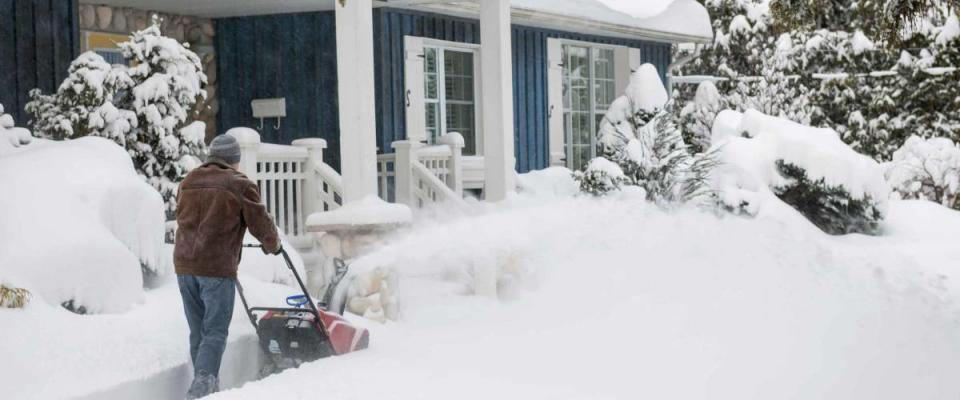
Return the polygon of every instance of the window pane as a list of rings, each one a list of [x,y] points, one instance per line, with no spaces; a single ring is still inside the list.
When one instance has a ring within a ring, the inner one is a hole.
[[[425,91],[424,95],[426,99],[438,99],[439,97],[438,87],[437,58],[437,50],[433,48],[425,48],[424,51],[425,56],[424,67],[425,74],[424,78],[425,86]]]
[[[473,53],[449,50],[445,50],[444,55],[444,77],[445,93],[447,100],[460,101],[474,101]]]
[[[475,125],[474,104],[448,104],[446,108],[446,118],[447,132],[458,132],[464,137],[465,145],[463,153],[469,155],[476,155]]]
[[[595,77],[598,79],[614,79],[614,51],[610,49],[594,49],[594,59]]]
[[[439,103],[435,102],[428,102],[425,104],[426,110],[426,124],[428,143],[434,143],[438,135],[439,127]]]

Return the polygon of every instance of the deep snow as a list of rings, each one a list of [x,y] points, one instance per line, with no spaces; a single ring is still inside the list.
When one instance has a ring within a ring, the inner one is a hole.
[[[960,391],[960,328],[955,300],[960,288],[956,265],[960,249],[950,243],[960,234],[960,213],[926,202],[891,201],[885,237],[828,236],[786,209],[752,219],[716,216],[691,209],[667,213],[628,197],[604,199],[524,196],[448,222],[423,222],[409,234],[354,264],[358,269],[389,265],[401,271],[401,321],[372,328],[372,349],[344,357],[324,360],[216,396],[212,399],[313,398],[319,394],[328,399],[487,399],[491,398],[562,399],[708,398],[713,399],[953,399]],[[501,301],[471,295],[474,281],[499,269]]]

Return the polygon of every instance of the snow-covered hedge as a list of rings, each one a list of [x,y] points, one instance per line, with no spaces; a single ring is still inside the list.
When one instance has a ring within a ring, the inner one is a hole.
[[[875,233],[884,211],[890,190],[885,180],[880,165],[870,158],[855,152],[833,130],[809,127],[751,110],[741,115],[723,112],[723,128],[714,130],[714,137],[721,140],[713,144],[719,153],[720,165],[711,179],[724,206],[733,211],[753,215],[763,212],[764,205],[775,197],[791,206],[824,231],[835,235],[854,232]],[[738,117],[740,121],[735,129],[729,128]]]
[[[960,146],[946,138],[923,139],[917,136],[911,136],[902,147],[894,152],[892,162],[885,164],[885,175],[892,189],[902,198],[931,200],[949,208],[960,209]]]
[[[76,310],[82,309],[88,312],[122,312],[143,299],[143,273],[164,274],[170,269],[169,260],[163,253],[163,203],[159,194],[138,176],[127,153],[113,142],[99,137],[88,137],[65,142],[40,141],[0,156],[0,186],[5,189],[0,203],[0,280],[28,290],[41,300],[53,305],[68,303]]]

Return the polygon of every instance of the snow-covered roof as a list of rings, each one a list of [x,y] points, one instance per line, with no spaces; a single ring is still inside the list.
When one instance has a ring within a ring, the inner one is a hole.
[[[677,41],[712,41],[713,35],[709,14],[704,6],[694,0],[519,0],[512,0],[513,9],[528,10],[585,20],[610,25],[610,29],[629,32],[633,31],[640,36]]]
[[[634,38],[641,38],[677,42],[712,42],[712,31],[709,16],[705,8],[694,0],[511,0],[515,22],[535,26],[557,29],[574,29],[579,32]],[[176,14],[206,17],[224,17],[329,10],[333,10],[334,0],[91,0],[79,0],[86,4],[102,4],[160,11]],[[427,9],[456,14],[473,14],[476,10],[476,1],[432,0],[374,0],[375,6],[400,7],[416,9]]]

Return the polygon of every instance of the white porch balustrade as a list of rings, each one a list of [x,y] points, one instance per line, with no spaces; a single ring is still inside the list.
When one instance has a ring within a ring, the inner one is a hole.
[[[397,141],[392,144],[395,153],[378,155],[379,195],[383,200],[407,205],[415,209],[424,208],[438,203],[449,202],[455,204],[463,204],[464,175],[462,150],[464,146],[463,137],[457,133],[450,133],[441,138],[439,145],[425,146],[421,143],[408,141]]]
[[[277,227],[289,238],[307,240],[306,220],[309,215],[316,212],[329,211],[339,208],[342,203],[343,184],[341,176],[331,167],[323,162],[323,152],[327,145],[325,140],[316,138],[295,140],[291,146],[261,143],[259,134],[250,128],[233,128],[226,133],[238,139],[241,147],[241,161],[240,170],[258,184],[262,199],[270,214],[276,218]]]

